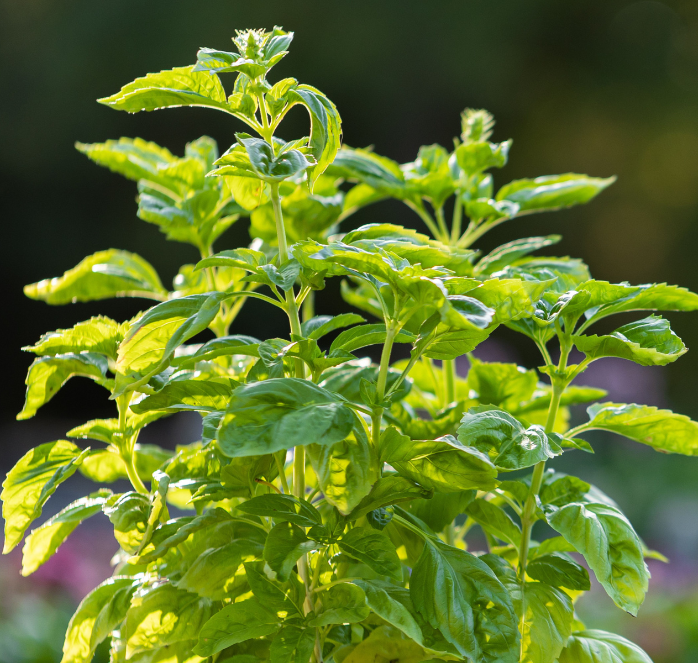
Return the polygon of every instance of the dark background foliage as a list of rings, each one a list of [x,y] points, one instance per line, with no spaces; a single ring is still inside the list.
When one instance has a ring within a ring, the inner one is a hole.
[[[18,349],[37,340],[41,333],[101,313],[123,320],[148,305],[146,300],[113,301],[54,308],[23,298],[22,285],[61,273],[92,252],[112,247],[136,251],[154,264],[167,285],[181,263],[197,260],[191,247],[165,241],[155,227],[136,219],[135,185],[97,167],[72,148],[75,140],[90,142],[139,135],[181,153],[187,141],[208,133],[227,149],[239,124],[206,109],[181,109],[131,116],[94,103],[143,73],[193,63],[198,46],[228,49],[235,28],[283,26],[297,33],[289,56],[273,71],[276,77],[292,75],[323,90],[337,105],[344,120],[344,141],[351,146],[375,145],[377,151],[403,162],[413,159],[420,145],[438,142],[448,147],[459,130],[459,112],[466,106],[487,108],[496,115],[495,140],[515,138],[509,164],[495,175],[498,185],[515,178],[572,171],[601,176],[618,175],[618,182],[587,207],[515,221],[490,234],[480,248],[487,249],[515,237],[560,232],[564,237],[556,252],[585,258],[596,278],[632,282],[667,281],[698,290],[698,6],[694,0],[432,0],[356,0],[344,3],[315,0],[259,0],[255,2],[162,0],[106,2],[79,0],[0,0],[0,216],[3,230],[2,301],[3,384],[0,469],[3,473],[31,445],[55,439],[76,422],[113,414],[101,388],[75,379],[32,422],[13,423],[22,404],[24,375],[31,358]],[[648,542],[675,558],[675,570],[698,559],[698,496],[695,489],[696,464],[599,435],[594,459],[571,454],[562,462],[616,497]],[[585,375],[580,382],[608,387],[613,398],[669,407],[698,419],[695,379],[698,354],[690,353],[670,368],[643,368],[618,360]],[[232,331],[271,337],[285,333],[285,322],[251,301]],[[526,343],[504,332],[482,350],[481,356],[535,366],[540,360]],[[350,224],[386,221],[421,228],[419,220],[399,203],[374,205],[351,219]],[[698,346],[698,319],[692,314],[674,314],[671,325],[689,347]],[[164,444],[193,440],[197,426],[170,421],[157,429]],[[337,313],[343,306],[335,283],[318,297],[318,312]],[[219,250],[248,242],[246,221],[240,221],[218,243]],[[289,118],[289,137],[307,132],[305,115],[298,109]]]

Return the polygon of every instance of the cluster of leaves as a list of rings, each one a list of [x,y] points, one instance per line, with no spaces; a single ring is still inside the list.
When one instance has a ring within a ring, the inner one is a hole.
[[[202,48],[196,65],[147,75],[100,102],[130,112],[185,105],[208,106],[234,115],[259,136],[241,133],[222,157],[209,137],[188,144],[183,158],[138,138],[78,146],[90,159],[138,182],[138,214],[172,239],[195,245],[201,260],[182,267],[170,292],[141,256],[114,250],[97,252],[60,277],[27,286],[26,295],[54,304],[122,296],[151,298],[160,302],[128,322],[97,317],[45,335],[27,350],[38,356],[28,371],[26,404],[18,418],[30,418],[73,376],[88,377],[109,391],[117,417],[90,421],[66,433],[97,448],[59,439],[30,450],[8,474],[2,494],[6,553],[15,547],[59,485],[77,471],[103,485],[127,477],[134,489],[120,494],[103,487],[71,504],[28,534],[23,547],[23,574],[35,572],[83,520],[102,512],[111,520],[119,547],[113,576],[84,598],[69,626],[62,663],[87,663],[101,641],[111,637],[112,662],[327,663],[454,661],[487,663],[649,663],[644,651],[615,634],[584,629],[573,604],[590,587],[589,568],[617,606],[635,615],[648,588],[647,550],[615,502],[587,481],[546,469],[546,461],[571,450],[594,451],[581,434],[594,429],[615,432],[664,452],[698,455],[698,425],[684,416],[640,404],[591,404],[587,422],[570,430],[568,406],[603,399],[605,391],[571,384],[592,361],[615,356],[644,365],[666,365],[687,351],[665,319],[653,314],[602,336],[586,333],[595,322],[622,311],[698,310],[698,295],[668,284],[628,285],[595,280],[581,259],[531,255],[559,241],[557,236],[516,239],[481,257],[470,245],[492,227],[514,217],[588,202],[612,181],[571,173],[510,182],[494,194],[489,170],[505,165],[511,142],[490,143],[493,119],[486,111],[467,110],[452,153],[436,145],[421,148],[415,162],[401,165],[367,150],[340,148],[340,117],[324,94],[291,78],[270,85],[266,74],[285,54],[293,35],[278,29],[237,33],[234,53]],[[525,335],[539,347],[544,364],[539,370],[478,361],[470,353],[502,324]],[[390,197],[402,200],[422,218],[433,237],[389,224],[368,225],[338,236],[336,225],[365,205]],[[155,420],[188,409],[202,416],[202,440],[173,451],[137,443],[140,431]],[[228,332],[230,324],[250,296],[282,309],[289,319],[289,337],[261,340]],[[312,297],[333,276],[341,276],[345,301],[367,314],[313,315]],[[287,112],[298,104],[310,115],[310,135],[287,143],[273,135]],[[240,217],[250,217],[251,246],[214,252],[213,243]],[[478,528],[485,534],[488,552],[469,551],[468,534]],[[374,344],[383,347],[378,365],[355,353]],[[558,534],[539,542],[530,537],[538,521]],[[455,359],[464,355],[471,361],[467,379],[456,374]],[[409,359],[390,362],[395,343],[409,346]],[[218,76],[236,73],[230,96]],[[189,342],[209,328],[214,338],[203,343]],[[567,362],[574,347],[584,356],[577,365]],[[555,340],[560,350],[555,363],[548,344]]]

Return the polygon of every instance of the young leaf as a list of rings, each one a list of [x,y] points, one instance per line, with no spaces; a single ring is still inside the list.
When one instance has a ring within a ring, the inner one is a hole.
[[[520,208],[519,214],[543,211],[550,211],[588,202],[615,181],[615,177],[605,178],[597,178],[571,173],[561,175],[542,176],[534,179],[516,180],[506,185],[499,190],[496,197],[498,201],[506,200],[518,204]]]
[[[108,367],[108,360],[103,355],[92,353],[83,353],[75,354],[69,353],[52,356],[41,357],[34,360],[29,369],[25,382],[27,386],[25,402],[23,409],[17,416],[17,420],[25,420],[33,417],[39,408],[49,401],[69,379],[76,376],[89,378],[106,388],[110,388],[112,381],[106,378]]]
[[[22,575],[27,576],[33,573],[55,553],[59,547],[82,521],[100,512],[111,492],[107,490],[102,490],[88,497],[85,497],[73,502],[32,532],[27,537],[23,548]]]
[[[401,583],[403,577],[401,564],[394,546],[388,537],[375,529],[363,527],[355,527],[341,537],[338,545],[341,551],[361,561],[381,576],[389,577]]]
[[[587,570],[562,552],[552,552],[538,555],[528,564],[526,571],[529,576],[534,579],[555,587],[561,587],[578,591],[588,591],[591,587]]]
[[[541,426],[533,425],[526,428],[513,416],[490,406],[479,406],[471,409],[463,415],[462,424],[458,430],[458,440],[463,444],[476,449],[486,454],[497,468],[506,472],[531,466],[563,453],[559,443],[562,437],[556,433],[546,434]]]
[[[346,313],[335,316],[316,316],[301,324],[301,329],[303,336],[311,339],[318,340],[329,333],[339,329],[360,323],[365,322],[363,317],[354,313]]]
[[[4,504],[2,514],[5,521],[5,537],[3,554],[10,552],[20,541],[24,533],[33,520],[41,516],[43,506],[59,485],[74,473],[87,455],[88,450],[82,451],[72,443],[64,440],[60,440],[41,445],[25,454],[10,471],[2,485],[3,489],[0,498]]]
[[[581,553],[603,587],[617,605],[631,614],[636,615],[647,591],[649,575],[644,559],[642,543],[629,522],[618,509],[606,504],[590,502],[584,503],[569,503],[559,509],[548,507],[547,522]]]
[[[131,577],[123,577],[115,576],[105,581],[87,595],[81,602],[69,623],[63,647],[63,657],[60,663],[90,663],[98,645],[110,635],[123,621],[130,606],[132,597],[139,584]]]
[[[661,452],[688,455],[698,455],[698,424],[685,416],[651,406],[632,404],[601,403],[590,406],[587,410],[589,421],[581,427],[585,430],[604,430],[616,433],[652,447]]]
[[[270,517],[279,522],[287,521],[303,527],[312,527],[316,525],[322,525],[322,518],[320,512],[305,500],[301,500],[292,495],[280,494],[268,494],[256,496],[236,506],[238,510],[253,515]]]
[[[560,654],[559,663],[625,663],[652,663],[650,657],[637,645],[618,635],[599,630],[585,630],[574,632],[568,639],[565,647]]]
[[[103,450],[92,450],[85,458],[79,468],[80,473],[96,483],[111,483],[120,479],[128,478],[126,466],[121,456],[115,448]],[[155,445],[145,445],[135,444],[134,451],[136,466],[136,470],[140,478],[144,481],[149,481],[153,473],[172,457],[170,452]]]
[[[382,434],[380,448],[381,460],[392,466],[401,474],[425,487],[444,492],[477,488],[487,490],[494,488],[497,471],[492,463],[486,455],[473,447],[462,446],[453,436],[445,436],[436,440],[411,441],[409,437],[399,434],[395,428],[390,427]]]
[[[209,657],[226,648],[253,638],[260,638],[273,634],[278,628],[281,621],[275,612],[266,607],[263,603],[255,598],[251,598],[227,606],[215,614],[203,626],[199,634],[199,641],[193,652],[200,656]]]
[[[307,538],[302,529],[290,522],[283,522],[274,526],[268,535],[264,550],[264,558],[268,565],[276,574],[279,580],[284,581],[288,579],[297,561],[301,556],[318,548],[318,543]]]
[[[468,387],[478,395],[474,397],[482,404],[501,406],[506,409],[532,398],[537,385],[537,377],[535,371],[531,370],[527,371],[523,368],[514,364],[494,363],[487,363],[476,359],[471,362],[470,370],[468,374]]]
[[[226,408],[238,383],[228,378],[210,378],[206,380],[177,380],[169,383],[158,392],[130,406],[132,411],[137,414],[142,414],[155,410],[165,410],[169,412],[188,410],[203,412],[221,411]]]
[[[298,445],[319,444],[325,446],[341,441],[349,435],[355,423],[355,414],[333,394],[308,381],[294,378],[275,378],[242,386],[235,391],[226,414],[218,430],[218,439],[222,452],[230,457],[268,454]]]
[[[372,345],[382,344],[385,342],[387,333],[385,324],[368,324],[350,328],[340,333],[331,345],[330,351],[337,350],[343,350],[349,352],[353,352],[358,349]],[[394,343],[411,343],[415,341],[416,337],[412,334],[405,331],[401,331],[395,336]]]
[[[52,305],[99,300],[115,297],[141,297],[163,301],[167,293],[153,267],[138,255],[124,251],[109,249],[89,256],[61,276],[25,286],[24,293],[29,298],[43,301]]]
[[[443,492],[435,493],[430,499],[417,499],[410,502],[405,508],[412,514],[424,522],[435,532],[441,532],[454,521],[457,516],[464,513],[476,494],[475,490],[444,493]]]
[[[515,262],[528,254],[545,247],[558,243],[562,237],[558,235],[551,235],[546,237],[533,237],[511,241],[496,248],[480,260],[475,267],[474,272],[477,275],[489,275]]]
[[[671,329],[668,321],[658,316],[649,316],[648,318],[622,326],[609,335],[599,336],[574,335],[573,339],[574,345],[590,359],[598,359],[604,357],[618,357],[629,360],[644,366],[665,365],[677,360],[681,356],[686,353],[687,349],[681,340]]]
[[[148,497],[135,491],[130,491],[123,494],[112,495],[103,506],[103,511],[109,518],[114,528],[114,536],[121,547],[127,552],[133,554],[140,549],[146,531],[151,509],[151,503]]]
[[[123,338],[125,331],[123,326],[104,316],[98,316],[79,323],[69,329],[62,329],[44,334],[35,346],[25,346],[22,350],[32,352],[40,356],[52,356],[70,353],[92,353],[103,354],[115,360],[118,345]]]
[[[126,653],[127,659],[140,652],[186,640],[196,639],[203,625],[208,621],[212,611],[211,602],[194,594],[178,589],[168,583],[153,588],[133,601],[121,629],[121,637],[126,641]]]
[[[192,65],[149,74],[123,86],[119,92],[109,97],[101,98],[98,102],[116,109],[134,113],[145,110],[150,111],[167,107],[190,106],[200,105],[230,112],[226,99],[226,94],[217,75],[206,72],[196,71]]]

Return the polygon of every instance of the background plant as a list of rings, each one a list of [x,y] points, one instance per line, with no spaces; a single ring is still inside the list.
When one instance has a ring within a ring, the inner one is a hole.
[[[139,214],[175,239],[196,245],[203,260],[181,270],[172,293],[165,291],[153,269],[137,255],[100,251],[61,277],[27,287],[27,294],[54,303],[132,294],[164,301],[126,324],[98,318],[44,336],[31,350],[40,356],[29,370],[27,402],[19,417],[28,419],[74,374],[89,377],[110,391],[119,417],[89,422],[67,434],[108,444],[95,452],[61,440],[30,451],[9,475],[3,493],[7,549],[16,545],[55,488],[78,469],[101,483],[128,475],[135,491],[116,495],[104,488],[73,504],[29,535],[24,550],[24,573],[35,571],[82,520],[102,510],[111,518],[121,548],[115,576],[84,599],[69,628],[64,660],[89,660],[95,646],[112,632],[113,660],[310,660],[361,660],[588,661],[594,651],[626,661],[648,661],[645,653],[618,636],[584,629],[574,615],[573,600],[590,585],[586,570],[565,553],[580,552],[614,602],[635,614],[648,588],[644,546],[613,501],[583,480],[545,470],[545,462],[567,449],[591,449],[578,435],[593,428],[617,432],[666,452],[695,453],[695,422],[648,406],[605,404],[589,407],[589,422],[567,431],[565,406],[604,397],[598,390],[569,385],[591,362],[610,355],[653,366],[672,362],[686,351],[665,320],[654,315],[598,337],[583,332],[610,314],[641,310],[694,310],[697,295],[664,283],[634,286],[592,280],[583,262],[568,258],[530,258],[529,253],[554,243],[557,237],[517,239],[482,258],[468,248],[483,232],[517,215],[587,202],[611,181],[571,174],[511,182],[493,197],[487,169],[505,164],[509,145],[489,143],[492,118],[483,111],[465,111],[461,138],[452,154],[437,146],[422,148],[415,163],[400,166],[366,151],[339,150],[340,116],[322,93],[288,78],[271,86],[265,74],[284,54],[292,36],[279,29],[238,33],[237,54],[201,49],[197,65],[141,78],[102,102],[132,112],[179,105],[204,105],[235,115],[259,135],[237,134],[237,142],[220,159],[210,138],[193,142],[180,160],[158,146],[137,140],[79,147],[95,160],[139,181]],[[539,347],[550,384],[540,382],[535,370],[472,360],[467,382],[456,375],[453,360],[470,352],[502,323],[527,336]],[[332,226],[361,206],[386,197],[401,198],[421,216],[436,239],[390,224],[364,226],[341,237],[326,237]],[[203,413],[203,440],[168,457],[162,449],[137,447],[139,430],[159,417],[187,408]],[[264,341],[226,333],[243,302],[252,296],[285,311],[291,338]],[[357,314],[313,317],[309,306],[303,323],[299,310],[330,276],[346,276],[345,298],[383,322],[369,325]],[[253,247],[213,253],[212,244],[237,218],[252,211]],[[277,126],[293,105],[305,106],[311,116],[310,136],[286,143],[274,137]],[[466,536],[476,524],[485,531],[488,554],[468,554]],[[560,534],[539,544],[531,539],[531,528],[541,519]],[[354,351],[381,344],[379,365],[355,358]],[[389,365],[394,343],[410,344],[410,360]],[[196,516],[169,519],[168,504],[196,508]],[[226,97],[217,73],[237,72],[233,93]],[[202,344],[185,343],[209,327],[217,337]],[[445,224],[444,203],[454,195],[451,229]],[[579,364],[567,365],[573,346],[585,355]],[[318,341],[343,328],[324,352]],[[559,343],[559,358],[553,362],[548,343]],[[359,182],[344,194],[341,179]]]

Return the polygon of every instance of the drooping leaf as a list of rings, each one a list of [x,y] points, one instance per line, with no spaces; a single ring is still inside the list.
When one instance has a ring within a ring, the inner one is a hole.
[[[462,424],[458,430],[458,438],[461,443],[474,448],[488,455],[493,464],[500,470],[507,471],[529,467],[539,462],[560,454],[562,450],[559,443],[562,437],[555,433],[546,434],[542,426],[534,425],[525,428],[518,420],[508,413],[490,406],[479,406],[471,409],[463,415]]]
[[[565,647],[560,654],[559,663],[652,663],[650,657],[638,646],[626,639],[618,635],[599,630],[575,631],[568,639]]]
[[[534,179],[516,180],[506,185],[499,190],[496,197],[498,201],[506,200],[518,204],[520,208],[520,213],[529,213],[541,211],[550,211],[588,202],[615,181],[615,177],[605,178],[597,178],[571,173],[561,175],[542,176]]]
[[[573,502],[560,508],[548,507],[547,522],[581,553],[603,587],[617,605],[631,614],[636,615],[647,591],[649,575],[644,559],[642,543],[629,522],[617,508],[603,503],[587,502]]]
[[[121,630],[121,637],[126,641],[126,656],[130,657],[139,652],[162,646],[170,645],[180,641],[196,639],[202,627],[210,618],[212,611],[211,602],[194,594],[175,588],[170,582],[156,587],[132,600],[132,606],[128,611]]]
[[[36,358],[30,367],[25,381],[27,388],[25,402],[23,409],[17,416],[17,420],[25,420],[34,416],[39,408],[49,401],[69,379],[76,376],[89,378],[108,389],[111,387],[112,381],[106,377],[108,366],[108,359],[101,354],[83,352],[78,354],[71,353]]]
[[[398,582],[402,581],[402,566],[394,546],[388,537],[375,529],[363,527],[354,527],[342,536],[338,544],[341,551],[363,562],[381,576],[392,578]]]
[[[167,293],[153,267],[138,255],[124,251],[111,249],[104,251],[100,251],[82,260],[78,265],[64,273],[61,277],[56,277],[25,286],[24,292],[27,297],[56,305],[106,299],[114,297],[141,297],[159,300],[165,299]]]
[[[69,623],[63,648],[63,657],[60,663],[91,663],[96,647],[123,621],[130,606],[131,599],[138,585],[132,577],[123,577],[115,576],[105,581],[87,595],[81,602]]]
[[[109,518],[114,528],[114,535],[120,546],[127,552],[133,554],[140,549],[146,531],[151,509],[151,503],[148,497],[135,491],[130,491],[126,493],[111,496],[103,506],[103,511]]]
[[[52,356],[69,353],[94,353],[103,354],[115,360],[118,345],[123,338],[125,331],[125,327],[108,318],[101,315],[79,323],[69,329],[62,329],[44,334],[39,341],[33,346],[24,347],[23,350],[32,352],[40,356]]]
[[[23,548],[22,571],[22,576],[28,576],[44,563],[56,552],[59,547],[82,521],[100,512],[111,491],[103,490],[73,502],[32,532],[27,537]]]
[[[355,423],[355,416],[352,411],[330,392],[308,381],[294,378],[275,378],[242,386],[235,391],[226,415],[221,422],[218,432],[218,439],[222,452],[230,457],[267,454],[300,445],[318,444],[324,446],[335,444],[348,436]]]
[[[380,448],[381,460],[392,466],[401,474],[425,487],[444,492],[477,488],[487,490],[494,488],[497,474],[495,467],[485,454],[471,446],[467,447],[462,445],[452,436],[445,436],[436,440],[412,441],[408,436],[400,435],[394,427],[389,427],[382,435]]]
[[[198,655],[205,657],[211,656],[228,647],[253,638],[261,638],[272,634],[278,629],[281,621],[275,612],[266,607],[262,602],[255,598],[251,598],[227,606],[215,614],[204,624],[199,634],[199,641],[194,650]]]
[[[651,406],[632,404],[601,403],[590,406],[587,410],[589,422],[583,425],[585,430],[605,430],[619,434],[652,447],[659,451],[667,453],[679,453],[685,455],[698,455],[698,424],[685,416]]]
[[[687,352],[687,349],[681,340],[671,329],[668,321],[658,316],[649,316],[648,318],[622,326],[609,335],[599,336],[574,335],[573,339],[574,345],[590,359],[596,359],[604,357],[618,357],[629,360],[644,366],[665,365],[674,361]]]
[[[74,473],[87,455],[88,450],[82,451],[72,443],[64,440],[60,440],[41,445],[25,454],[10,471],[2,484],[3,488],[0,498],[3,503],[3,517],[5,521],[5,536],[3,553],[9,553],[20,541],[24,533],[33,520],[41,516],[43,506],[59,485]]]

